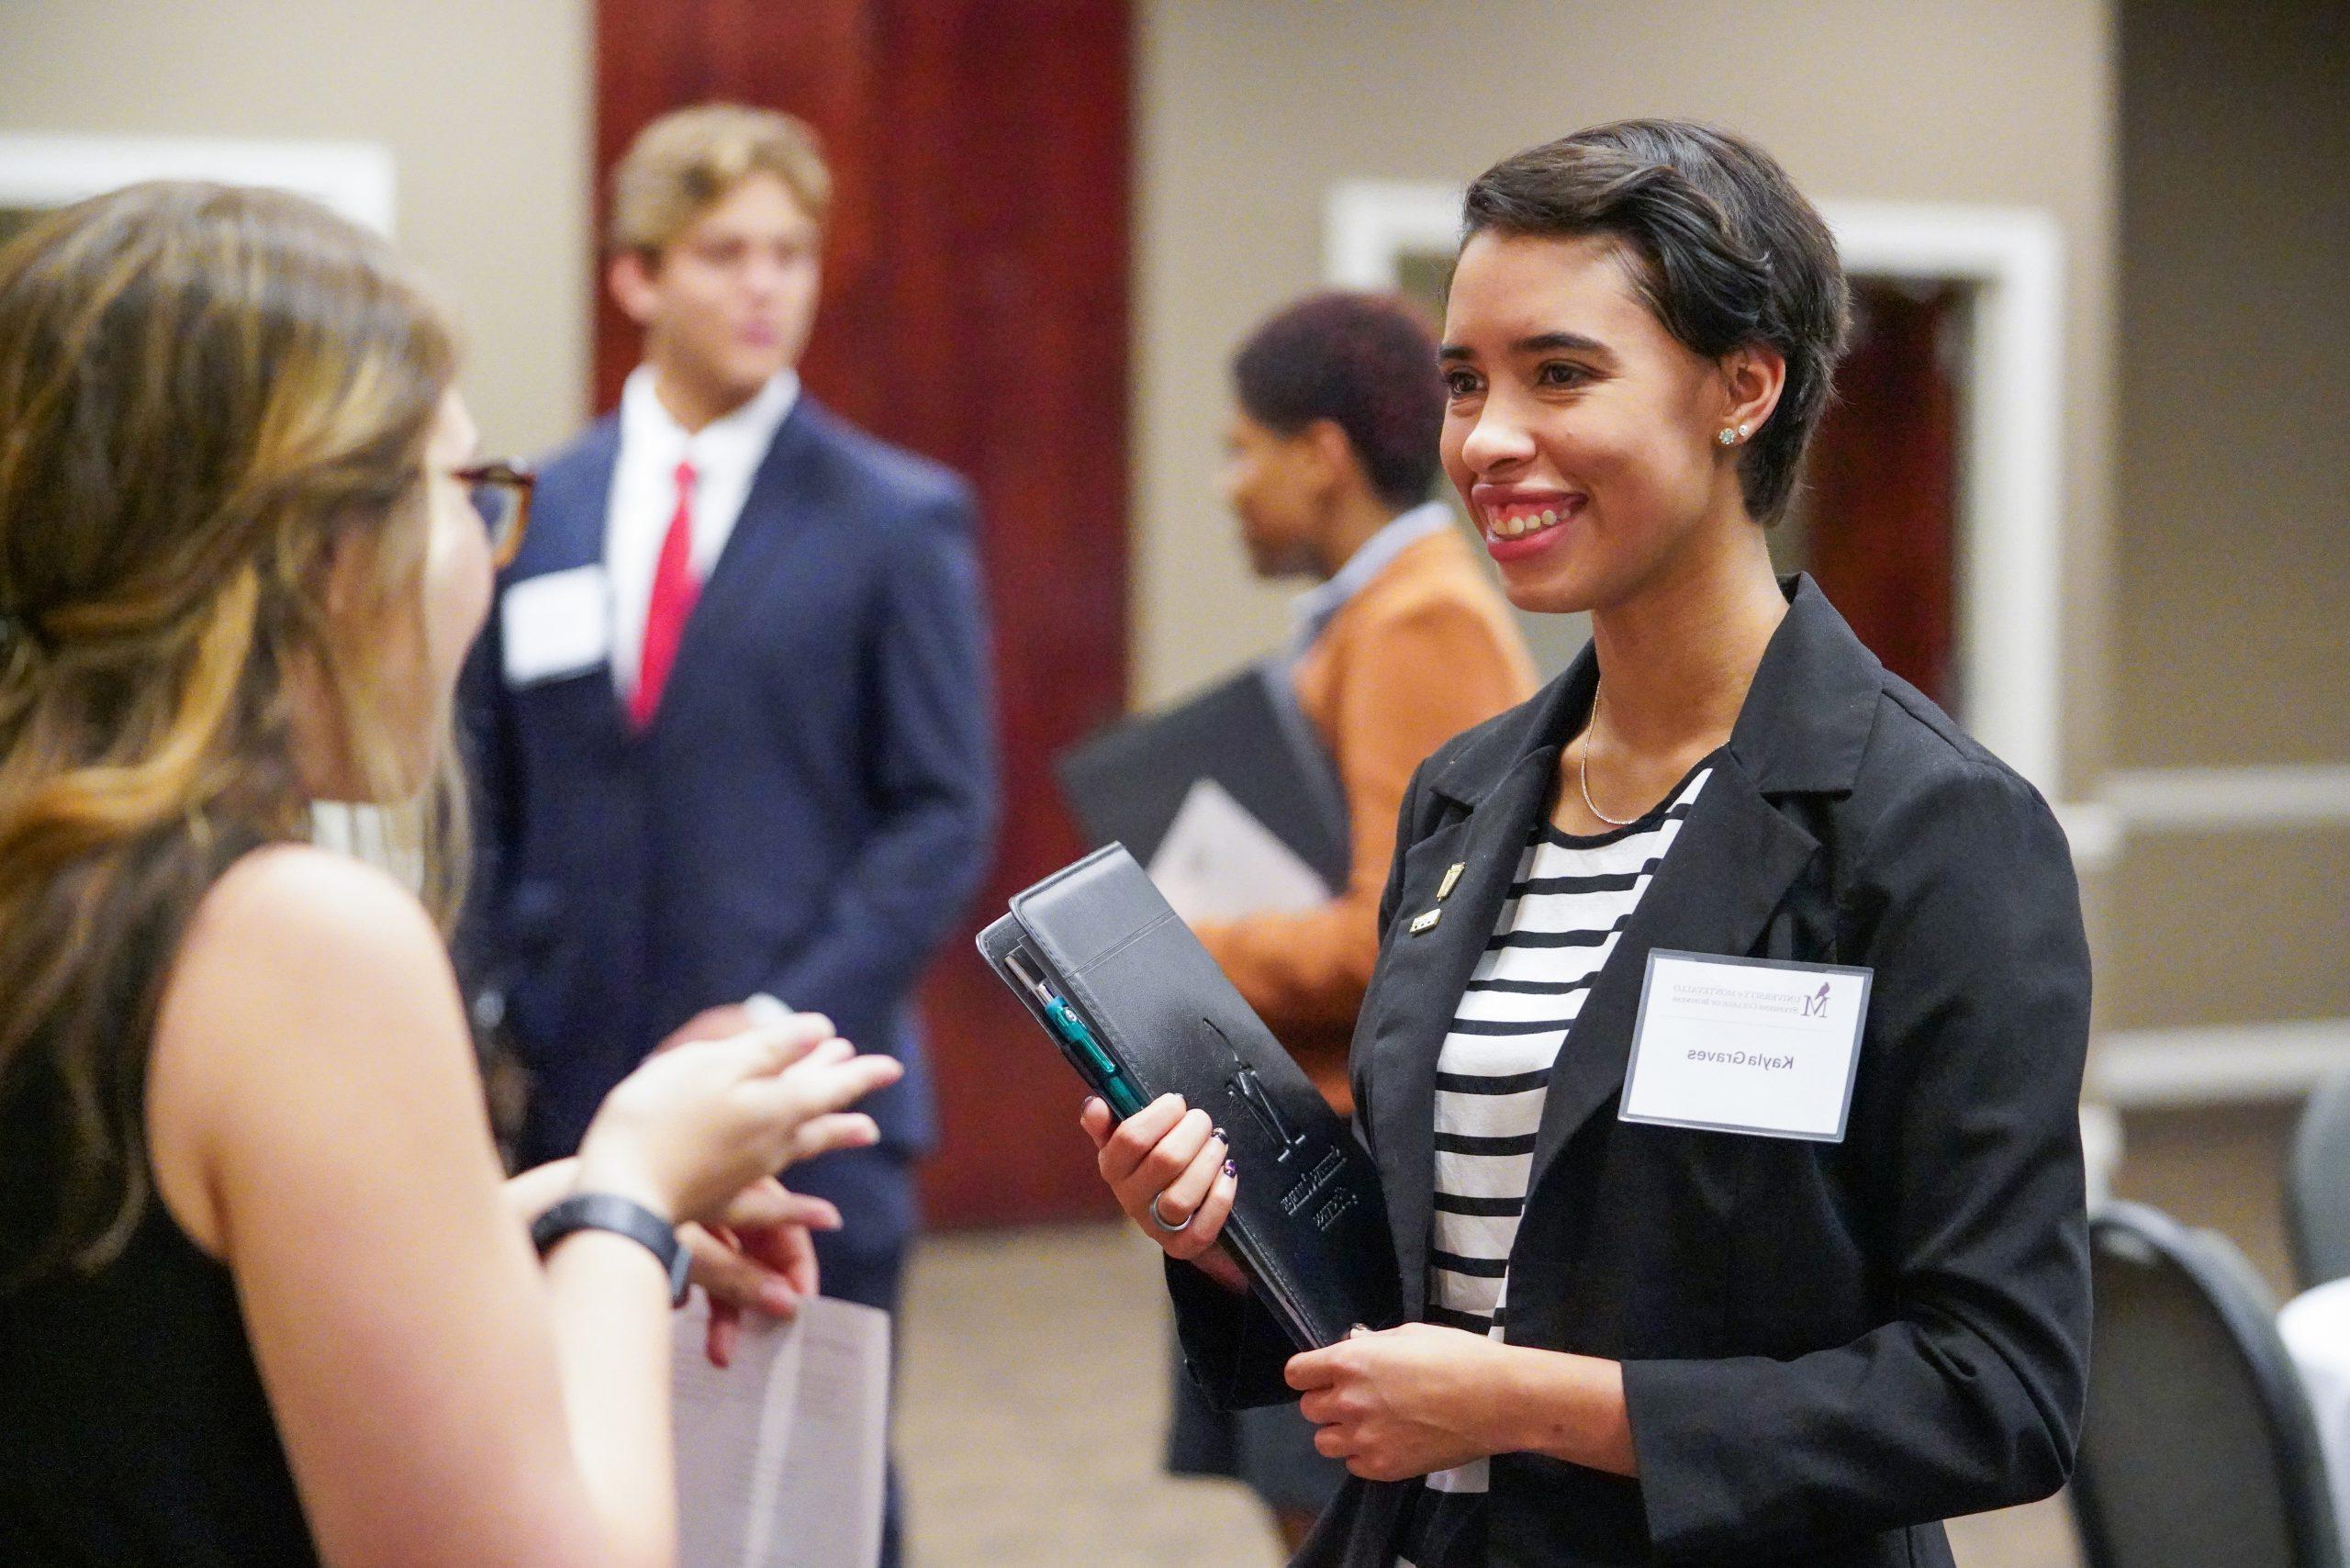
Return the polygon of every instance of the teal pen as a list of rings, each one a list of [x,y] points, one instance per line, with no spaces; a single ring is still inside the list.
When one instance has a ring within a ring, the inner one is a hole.
[[[1119,1066],[1100,1045],[1087,1026],[1065,1000],[1057,995],[1042,979],[1031,972],[1020,953],[1008,954],[1005,963],[1035,997],[1057,1036],[1091,1068],[1096,1085],[1117,1119],[1122,1120],[1144,1108],[1146,1101]]]

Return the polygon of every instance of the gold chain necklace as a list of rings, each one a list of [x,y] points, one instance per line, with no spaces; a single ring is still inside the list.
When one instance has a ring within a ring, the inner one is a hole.
[[[1586,808],[1595,818],[1613,827],[1631,826],[1642,819],[1639,815],[1629,819],[1616,819],[1600,811],[1594,801],[1588,784],[1588,758],[1600,714],[1601,689],[1595,685],[1592,722],[1586,732],[1584,751],[1578,756],[1578,782]]]

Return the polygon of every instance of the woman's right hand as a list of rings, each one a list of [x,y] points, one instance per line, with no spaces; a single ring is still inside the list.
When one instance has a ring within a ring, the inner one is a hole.
[[[1194,1264],[1227,1288],[1245,1291],[1247,1282],[1235,1263],[1215,1246],[1237,1193],[1237,1177],[1224,1135],[1204,1111],[1187,1109],[1181,1097],[1170,1093],[1161,1096],[1116,1125],[1106,1103],[1089,1097],[1080,1112],[1080,1124],[1097,1148],[1097,1168],[1129,1219],[1169,1257]]]
[[[800,1014],[722,1038],[683,1043],[649,1058],[607,1096],[582,1142],[578,1190],[614,1193],[644,1203],[677,1224],[716,1220],[746,1185],[830,1149],[870,1146],[879,1136],[872,1118],[845,1107],[901,1076],[902,1067],[889,1056],[857,1055],[821,1014]]]

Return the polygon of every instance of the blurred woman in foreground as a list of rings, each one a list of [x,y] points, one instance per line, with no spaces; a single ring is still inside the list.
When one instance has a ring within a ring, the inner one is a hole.
[[[67,208],[0,251],[0,1541],[40,1563],[666,1564],[675,1553],[667,1359],[679,1225],[774,1226],[810,1217],[768,1176],[789,1162],[874,1136],[847,1104],[896,1074],[809,1017],[661,1054],[612,1092],[576,1160],[502,1182],[442,931],[400,880],[306,844],[313,801],[423,804],[418,856],[430,898],[447,904],[442,737],[453,681],[487,608],[497,546],[470,487],[528,481],[476,458],[446,320],[384,244],[297,197],[193,185],[150,185]]]

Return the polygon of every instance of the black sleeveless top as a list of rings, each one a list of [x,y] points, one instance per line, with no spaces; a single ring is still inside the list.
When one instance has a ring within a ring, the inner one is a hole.
[[[315,1568],[318,1559],[247,1339],[229,1271],[199,1250],[153,1196],[121,1257],[92,1276],[62,1275],[0,1297],[0,1562],[57,1568]]]

